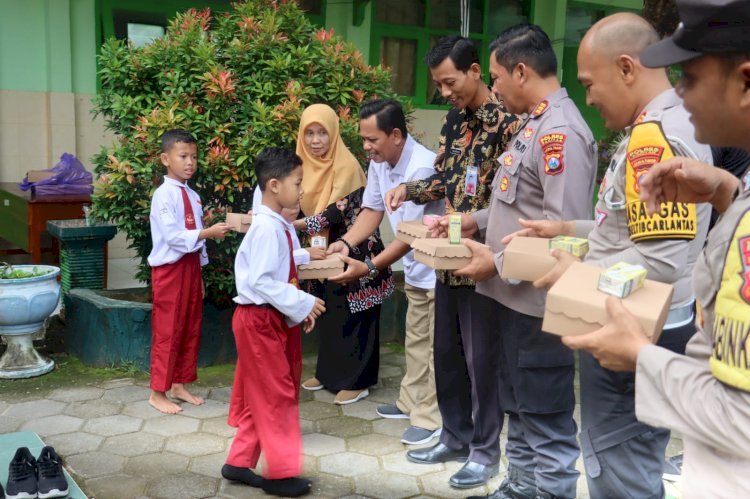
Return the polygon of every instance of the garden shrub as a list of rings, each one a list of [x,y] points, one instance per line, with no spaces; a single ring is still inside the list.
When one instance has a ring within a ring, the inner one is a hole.
[[[117,143],[100,151],[93,159],[98,177],[93,198],[93,216],[116,223],[142,261],[137,277],[148,282],[151,273],[146,260],[151,248],[149,210],[151,197],[166,171],[158,160],[160,135],[170,128],[186,128],[198,139],[199,169],[189,184],[202,196],[206,226],[222,220],[227,210],[245,213],[250,207],[255,180],[251,160],[266,146],[294,147],[300,114],[307,104],[326,103],[339,112],[343,139],[364,165],[365,159],[358,133],[358,112],[362,101],[375,97],[394,97],[388,69],[367,66],[357,48],[329,31],[313,26],[294,1],[255,0],[234,4],[231,11],[212,16],[210,10],[187,10],[170,22],[165,36],[140,49],[114,38],[103,44],[99,58],[101,89],[95,99],[94,110],[117,135]],[[203,273],[209,299],[218,304],[229,304],[234,293],[233,260],[242,236],[231,232],[223,241],[207,241],[210,262]]]

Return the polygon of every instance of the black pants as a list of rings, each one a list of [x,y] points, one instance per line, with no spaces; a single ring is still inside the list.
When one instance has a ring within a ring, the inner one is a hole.
[[[559,337],[541,331],[541,318],[528,316],[497,303],[495,314],[495,330],[499,331],[501,339],[501,404],[509,415],[507,455],[509,465],[525,478],[526,483],[533,483],[540,489],[556,497],[573,498],[576,494],[576,485],[579,473],[574,466],[580,451],[576,440],[577,428],[573,415],[575,404],[574,384],[575,360],[573,352],[562,344]]]
[[[497,464],[500,458],[499,435],[502,425],[502,411],[499,404],[498,383],[499,337],[495,327],[497,302],[476,292],[471,288],[456,288],[437,282],[435,296],[434,358],[437,400],[443,423],[443,430],[439,441],[451,448],[458,449],[468,445],[470,449],[469,460],[481,464]]]
[[[589,492],[592,498],[642,499],[663,497],[662,473],[665,450],[670,437],[669,430],[654,427],[638,422],[635,415],[635,374],[614,372],[602,367],[592,355],[581,350],[580,357],[580,375],[582,427],[580,435]],[[686,345],[696,330],[694,324],[687,325],[663,331],[657,344],[674,352],[684,354]]]

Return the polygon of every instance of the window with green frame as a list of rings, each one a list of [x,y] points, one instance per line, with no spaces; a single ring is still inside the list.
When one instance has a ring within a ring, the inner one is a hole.
[[[461,17],[460,2],[456,0],[379,0],[373,3],[370,62],[390,67],[392,72],[392,85],[395,91],[401,95],[411,97],[414,105],[424,108],[444,107],[445,102],[437,91],[423,59],[429,48],[442,36],[461,34]],[[488,48],[491,41],[504,29],[515,24],[528,21],[530,0],[469,0],[469,37],[479,46],[480,58],[485,75],[487,74]]]

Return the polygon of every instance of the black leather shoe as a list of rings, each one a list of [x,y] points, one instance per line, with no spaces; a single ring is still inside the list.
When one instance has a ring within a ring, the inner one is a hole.
[[[458,450],[454,450],[441,443],[439,443],[431,447],[423,449],[411,450],[407,452],[406,456],[409,461],[422,464],[429,464],[442,463],[450,461],[455,461],[464,462],[468,458],[469,452],[468,448],[463,448]]]
[[[470,496],[466,499],[536,499],[538,491],[535,487],[510,479],[506,477],[501,484],[499,488],[487,496]]]
[[[480,486],[484,484],[498,473],[499,469],[499,464],[485,465],[470,461],[467,461],[462,468],[457,471],[449,480],[449,484],[453,487],[458,488],[472,488]]]

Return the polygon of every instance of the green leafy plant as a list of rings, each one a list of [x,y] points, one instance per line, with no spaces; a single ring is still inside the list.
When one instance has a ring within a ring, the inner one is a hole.
[[[251,160],[266,146],[294,147],[300,114],[308,104],[326,103],[339,112],[343,139],[364,165],[365,161],[358,132],[357,114],[362,101],[375,97],[394,97],[387,68],[366,66],[358,49],[328,31],[312,25],[295,2],[288,0],[255,0],[234,4],[232,11],[212,16],[209,10],[188,10],[170,22],[165,36],[140,49],[112,38],[103,45],[99,59],[101,90],[95,99],[94,112],[104,117],[107,127],[116,132],[119,141],[111,148],[103,148],[93,160],[98,177],[93,198],[93,216],[116,223],[142,260],[137,278],[147,282],[151,275],[146,259],[151,249],[149,210],[151,197],[165,172],[158,160],[160,134],[171,128],[186,128],[195,134],[199,148],[199,168],[191,183],[201,196],[207,226],[223,219],[227,211],[246,212],[250,206],[255,179]],[[233,260],[241,237],[231,232],[224,241],[207,243],[210,261],[203,273],[209,299],[218,304],[229,304],[234,291]]]
[[[0,262],[0,279],[19,279],[37,277],[51,273],[52,269],[39,269],[35,266],[30,270],[26,270],[18,268],[15,268],[11,265],[4,262]]]

